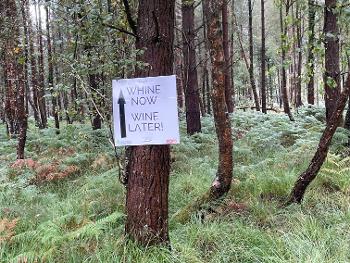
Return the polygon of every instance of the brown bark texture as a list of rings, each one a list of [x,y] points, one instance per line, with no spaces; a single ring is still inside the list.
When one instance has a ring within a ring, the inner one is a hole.
[[[229,40],[229,32],[228,11],[227,0],[223,1],[222,12],[222,18],[223,40],[223,44],[225,63],[225,98],[228,112],[232,114],[234,110],[233,93],[231,69],[231,58]]]
[[[186,116],[187,132],[190,136],[195,133],[201,132],[200,107],[200,96],[199,92],[197,71],[196,58],[195,40],[194,19],[194,1],[183,1],[182,6],[182,19],[183,41],[184,74],[184,88],[185,94]]]
[[[337,23],[337,19],[336,8],[337,0],[325,0],[324,19],[325,51],[325,73],[324,77],[325,93],[325,98],[326,114],[327,122],[329,121],[336,106],[337,100],[339,96],[340,92],[340,80],[339,43],[339,28]]]
[[[334,110],[320,139],[319,144],[317,150],[312,159],[306,171],[301,174],[295,184],[289,198],[288,204],[293,203],[300,203],[303,199],[305,192],[307,188],[310,184],[316,177],[327,156],[330,144],[333,137],[337,129],[339,122],[342,117],[343,112],[350,92],[350,74],[347,79],[346,87],[342,93],[337,101],[336,106]]]
[[[213,1],[205,0],[203,2],[205,13],[207,30],[212,67],[212,85],[213,87],[211,95],[215,125],[219,144],[219,163],[216,177],[211,187],[211,194],[213,198],[219,198],[228,192],[230,188],[232,180],[233,164],[233,159],[232,155],[233,149],[232,133],[230,119],[227,111],[225,97],[225,63],[223,45],[223,40],[220,17],[220,10],[222,10],[223,0]]]
[[[126,175],[128,179],[127,187],[126,208],[127,216],[125,230],[127,235],[132,239],[143,245],[169,244],[168,223],[168,196],[170,165],[170,148],[167,144],[162,146],[143,146],[129,147],[127,150],[127,156]],[[174,30],[174,16],[175,0],[139,0],[138,19],[136,48],[145,50],[143,54],[138,55],[138,60],[143,61],[149,64],[148,68],[141,69],[136,72],[135,77],[141,77],[167,75],[171,75],[173,71],[173,52]]]
[[[8,129],[11,136],[18,135],[17,154],[17,159],[24,159],[24,151],[26,139],[27,125],[27,117],[25,103],[25,87],[24,68],[28,60],[22,61],[21,58],[26,57],[19,41],[20,33],[19,26],[19,22],[16,4],[15,0],[6,0],[1,3],[0,15],[4,17],[6,24],[7,30],[5,33],[5,42],[4,46],[5,54],[5,61],[4,65],[5,69],[6,99],[5,103],[6,105],[5,111]]]

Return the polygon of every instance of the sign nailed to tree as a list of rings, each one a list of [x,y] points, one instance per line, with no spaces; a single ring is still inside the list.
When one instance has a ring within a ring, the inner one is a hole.
[[[113,100],[114,132],[115,142],[116,146],[137,145],[151,145],[174,144],[179,143],[179,129],[177,103],[176,84],[176,76],[162,76],[160,77],[154,77],[130,79],[113,80]]]

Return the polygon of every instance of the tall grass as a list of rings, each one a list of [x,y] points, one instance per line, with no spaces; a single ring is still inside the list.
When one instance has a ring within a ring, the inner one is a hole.
[[[145,249],[124,238],[123,234],[125,217],[124,208],[125,187],[118,181],[118,169],[113,157],[114,153],[109,144],[107,128],[94,133],[88,125],[65,125],[58,137],[53,129],[39,130],[30,122],[26,156],[42,164],[59,163],[60,168],[72,165],[79,167],[79,173],[63,179],[36,184],[31,183],[37,171],[29,168],[15,169],[10,167],[15,160],[15,140],[7,140],[4,126],[0,127],[0,262],[7,262],[308,262],[350,262],[350,204],[349,151],[345,145],[348,139],[347,130],[339,129],[333,141],[331,152],[318,177],[307,192],[303,206],[295,205],[285,208],[281,207],[299,173],[305,169],[315,149],[324,125],[323,111],[315,108],[305,109],[299,112],[294,123],[289,122],[286,116],[274,114],[265,115],[253,112],[237,112],[232,117],[234,144],[234,185],[223,203],[214,208],[215,212],[199,211],[191,216],[191,220],[184,225],[177,222],[173,215],[208,189],[217,169],[217,145],[213,120],[209,117],[203,118],[203,133],[189,137],[183,134],[181,144],[173,147],[170,193],[170,231],[172,250],[156,247]],[[3,219],[18,220],[13,233],[7,232]],[[185,131],[183,122],[180,130]]]

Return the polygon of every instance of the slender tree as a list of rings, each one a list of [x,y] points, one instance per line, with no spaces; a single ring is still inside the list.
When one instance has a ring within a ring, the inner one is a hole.
[[[187,133],[191,135],[195,133],[201,132],[200,109],[200,97],[199,92],[197,72],[196,55],[195,42],[194,19],[194,0],[183,0],[182,5],[182,14],[183,46],[184,70],[184,83],[185,97],[186,113]]]
[[[38,103],[41,120],[41,124],[40,128],[47,128],[47,115],[46,106],[45,91],[44,60],[44,50],[42,26],[42,20],[41,13],[40,0],[38,0],[36,7],[38,11],[36,12],[37,16],[36,22],[37,24],[37,38],[39,48],[39,52],[38,67],[39,68],[38,75],[38,83],[39,81],[38,90]]]
[[[307,188],[310,184],[316,177],[327,156],[330,144],[334,134],[336,131],[339,122],[342,117],[343,112],[350,92],[350,76],[349,74],[346,85],[344,90],[337,101],[335,108],[320,139],[319,144],[317,150],[305,172],[300,175],[293,188],[289,199],[288,204],[293,203],[300,203],[303,199],[305,192]]]
[[[266,114],[267,112],[267,106],[266,87],[266,54],[265,35],[265,0],[261,0],[261,90],[262,108],[262,112]]]
[[[324,24],[325,46],[325,72],[324,76],[325,98],[326,114],[327,122],[329,122],[333,112],[335,109],[337,100],[339,96],[340,92],[340,63],[339,34],[339,28],[337,22],[337,14],[336,8],[337,0],[325,0],[324,17]]]
[[[307,92],[308,96],[307,97],[309,106],[310,105],[314,105],[315,101],[314,81],[315,67],[314,49],[315,47],[315,19],[316,13],[315,4],[315,0],[308,0],[308,31],[309,36],[308,41],[308,70],[309,80],[307,86]]]
[[[281,92],[284,111],[284,113],[288,115],[289,119],[294,122],[294,118],[292,115],[289,103],[289,101],[287,89],[287,85],[286,58],[288,46],[288,42],[287,38],[288,32],[288,25],[286,19],[289,15],[289,11],[292,3],[291,0],[287,0],[284,4],[282,3],[281,2],[280,9],[280,17],[281,39]],[[283,14],[283,5],[285,4],[285,17]]]
[[[54,75],[53,56],[52,47],[50,22],[50,17],[49,0],[46,0],[46,32],[47,40],[48,62],[48,83],[52,98],[51,103],[52,101],[52,111],[54,118],[55,123],[56,133],[59,134],[59,130],[60,128],[58,111],[57,106],[57,97],[54,86]]]
[[[253,13],[252,0],[248,0],[249,26],[249,58],[250,62],[249,67],[249,72],[251,88],[253,93],[255,103],[255,107],[257,111],[260,111],[260,106],[259,99],[256,86],[254,74],[254,51],[253,32]]]
[[[225,97],[228,113],[232,113],[234,109],[233,97],[233,93],[231,69],[231,58],[229,42],[229,30],[228,13],[228,9],[227,0],[223,1],[222,12],[222,18],[223,40],[223,44],[225,63]]]
[[[225,97],[225,64],[223,42],[223,37],[221,27],[220,14],[225,0],[209,1],[211,0],[203,0],[203,6],[205,13],[206,22],[209,44],[209,46],[212,69],[212,81],[213,89],[211,94],[216,131],[219,143],[219,163],[217,175],[211,187],[211,196],[214,198],[219,198],[228,192],[230,188],[232,180],[233,162],[232,156],[233,148],[232,133],[230,120],[227,111]]]

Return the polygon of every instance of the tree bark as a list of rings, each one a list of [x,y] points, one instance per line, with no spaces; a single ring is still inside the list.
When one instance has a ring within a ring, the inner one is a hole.
[[[43,128],[47,128],[47,113],[46,108],[45,91],[44,62],[43,38],[42,35],[42,22],[41,17],[40,0],[38,0],[37,6],[38,10],[37,24],[38,34],[39,56],[39,61],[38,65],[39,71],[38,77],[39,82],[38,93],[38,103],[41,120],[41,124],[40,128],[45,129]]]
[[[341,94],[337,102],[334,110],[320,139],[319,143],[318,148],[308,167],[306,171],[301,174],[295,184],[290,196],[289,200],[287,204],[294,203],[300,203],[303,199],[305,192],[307,188],[317,175],[327,156],[330,144],[334,134],[335,134],[339,122],[342,117],[343,112],[350,92],[350,74],[347,79],[346,86],[344,90]]]
[[[186,114],[187,132],[190,136],[195,133],[201,132],[200,109],[200,96],[199,92],[197,71],[196,56],[195,43],[194,20],[194,1],[183,0],[182,5],[182,14],[183,46],[184,68],[184,86],[185,96]]]
[[[225,62],[225,98],[228,112],[232,114],[234,110],[233,95],[233,91],[231,83],[232,83],[231,78],[232,80],[231,69],[231,57],[229,44],[229,40],[228,11],[227,0],[223,0],[222,13],[222,19],[223,41],[224,56]]]
[[[127,156],[126,175],[128,179],[127,188],[126,206],[127,216],[125,230],[127,235],[142,245],[169,244],[168,223],[168,196],[170,165],[170,148],[167,144],[162,146],[145,146],[129,147],[127,151]],[[135,77],[141,77],[165,75],[171,75],[173,72],[173,52],[174,30],[174,16],[175,0],[139,0],[138,20],[137,33],[136,48],[145,50],[143,54],[138,55],[137,60],[145,62],[149,64],[145,69],[140,69],[135,73]]]
[[[256,111],[260,111],[260,106],[259,99],[256,86],[254,74],[254,53],[253,34],[253,16],[252,12],[253,10],[252,5],[252,1],[248,0],[249,18],[249,50],[250,60],[249,71],[251,86],[253,93],[255,103],[256,107]]]
[[[266,86],[266,55],[265,36],[265,0],[261,0],[261,50],[261,89],[262,95],[261,93],[262,103],[262,112],[266,114],[267,112],[267,105]]]
[[[297,44],[298,50],[297,63],[296,68],[297,66],[296,95],[296,107],[298,108],[302,106],[303,105],[302,98],[302,58],[303,60],[302,53],[302,23],[303,19],[301,14],[300,5],[300,4],[297,0],[296,5],[296,9],[297,27],[296,26],[297,33]]]
[[[284,111],[284,113],[288,115],[289,119],[294,122],[294,117],[293,117],[290,109],[288,96],[287,85],[287,80],[286,67],[285,62],[286,64],[286,60],[287,46],[288,48],[287,42],[288,26],[284,20],[283,13],[283,4],[281,4],[280,9],[280,14],[281,36],[281,76],[281,92]],[[291,1],[287,0],[286,6],[285,17],[288,17],[289,14],[290,2]]]
[[[324,24],[325,46],[325,73],[324,77],[325,95],[326,116],[327,122],[329,122],[333,112],[335,110],[337,101],[340,91],[340,81],[339,42],[339,28],[337,23],[337,19],[336,8],[337,0],[325,0],[324,18],[325,16]]]
[[[315,69],[315,60],[314,56],[315,40],[315,19],[316,15],[315,4],[315,0],[308,0],[308,23],[309,37],[308,50],[308,54],[309,80],[307,85],[308,97],[308,104],[310,105],[314,105],[315,103],[314,79]]]
[[[233,157],[232,159],[233,146],[231,125],[226,106],[225,95],[225,65],[223,43],[223,39],[220,20],[220,10],[222,10],[223,0],[214,1],[204,0],[203,3],[203,8],[205,11],[206,22],[209,44],[209,48],[211,57],[212,71],[212,81],[213,89],[211,94],[216,131],[219,143],[219,162],[217,175],[211,187],[210,191],[212,198],[219,198],[228,192],[231,186],[232,179]]]
[[[16,3],[14,0],[4,0],[0,6],[0,16],[3,16],[8,22],[10,28],[9,28],[5,37],[5,43],[4,47],[5,53],[5,63],[4,63],[6,79],[6,106],[5,110],[7,115],[8,125],[9,131],[11,135],[18,134],[17,155],[17,159],[24,159],[24,152],[26,139],[27,125],[27,117],[25,103],[25,93],[26,95],[24,69],[26,68],[28,61],[27,49],[23,50],[19,41],[20,37],[20,33],[19,26],[20,22],[18,18]],[[23,2],[21,7],[23,16],[25,2]],[[26,35],[26,21],[24,18],[23,23]],[[28,39],[25,34],[25,44],[28,44]],[[25,58],[24,62],[20,61],[23,57]]]
[[[46,0],[47,5],[46,6],[46,30],[47,38],[48,58],[48,82],[51,93],[52,99],[52,111],[54,118],[56,131],[56,135],[60,133],[60,129],[59,118],[57,107],[57,96],[55,92],[54,83],[54,72],[53,63],[52,46],[50,24],[50,11],[48,5],[48,0]]]

